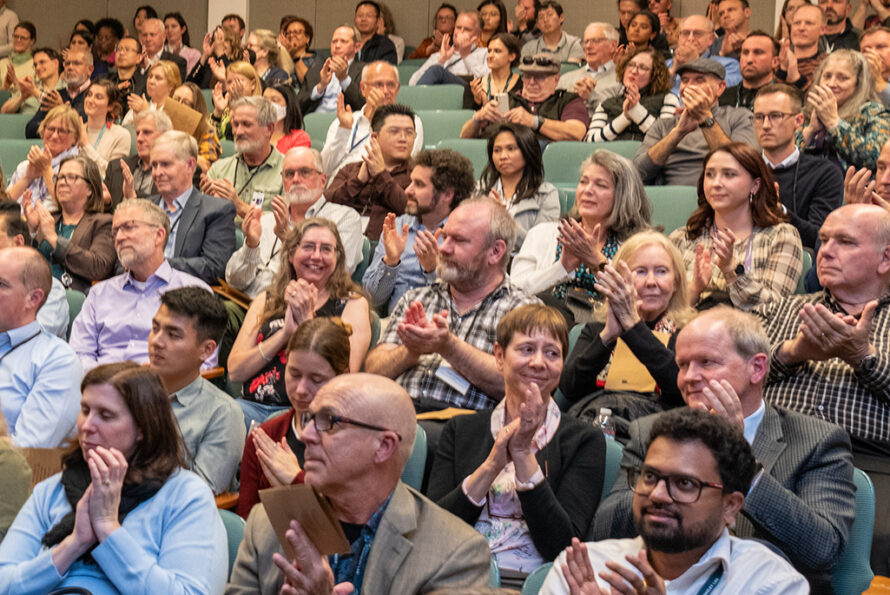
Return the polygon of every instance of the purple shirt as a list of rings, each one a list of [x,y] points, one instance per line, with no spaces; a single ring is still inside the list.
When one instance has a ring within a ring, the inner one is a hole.
[[[88,294],[81,311],[74,321],[69,343],[80,359],[85,372],[100,364],[126,361],[148,363],[148,338],[153,318],[160,306],[162,294],[171,289],[189,286],[198,286],[211,291],[208,285],[196,277],[174,269],[166,259],[145,282],[138,282],[127,272],[96,284]],[[217,357],[215,352],[204,364],[210,367],[215,366]]]

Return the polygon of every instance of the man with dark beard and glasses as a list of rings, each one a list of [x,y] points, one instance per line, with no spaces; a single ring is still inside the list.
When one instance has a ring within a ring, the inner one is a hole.
[[[322,194],[328,179],[322,171],[322,157],[317,150],[305,147],[296,147],[287,152],[283,159],[281,178],[284,193],[271,199],[271,213],[254,208],[248,211],[241,224],[242,231],[245,239],[244,243],[229,259],[225,273],[226,281],[235,288],[244,292],[252,299],[269,287],[279,268],[280,260],[277,256],[289,231],[296,224],[310,217],[325,217],[336,225],[346,252],[347,270],[353,272],[362,257],[362,233],[360,217],[353,208],[328,202]]]
[[[632,539],[612,539],[582,544],[577,538],[555,561],[540,592],[547,595],[582,592],[593,594],[605,592],[665,593],[668,580],[671,593],[685,594],[718,593],[759,593],[806,594],[810,592],[807,582],[787,561],[759,542],[730,536],[728,528],[740,513],[753,483],[758,477],[757,463],[741,428],[720,417],[701,410],[682,408],[661,415],[649,433],[649,447],[642,465],[628,470],[628,479],[633,491],[633,523],[640,537]]]
[[[467,158],[448,148],[419,152],[410,175],[411,182],[405,191],[407,199],[404,215],[398,217],[391,211],[384,219],[380,242],[362,279],[362,284],[372,297],[371,306],[377,308],[386,305],[386,313],[391,312],[402,295],[410,289],[431,284],[436,278],[438,243],[435,232],[444,225],[449,214],[472,192],[474,185],[473,166]]]
[[[283,157],[270,143],[277,117],[272,105],[266,98],[259,96],[248,96],[237,99],[231,106],[231,119],[236,155],[216,161],[201,179],[201,191],[206,194],[233,201],[238,217],[244,218],[256,202],[261,201],[263,211],[271,210],[272,199],[282,191],[281,177]]]
[[[449,216],[439,235],[437,281],[430,285],[409,290],[401,297],[391,315],[389,323],[376,348],[369,353],[365,362],[366,371],[395,379],[411,396],[418,411],[456,407],[480,410],[493,408],[504,396],[504,380],[493,355],[496,325],[502,316],[521,305],[541,302],[514,286],[505,272],[516,234],[516,224],[504,207],[486,196],[463,201]]]
[[[840,426],[774,406],[763,400],[764,386],[770,367],[770,341],[756,316],[723,305],[698,315],[678,333],[675,348],[678,369],[677,385],[688,408],[708,411],[742,430],[760,467],[750,489],[744,490],[744,505],[734,525],[734,536],[761,539],[775,545],[810,582],[814,593],[830,592],[830,573],[846,544],[855,509],[852,456],[849,436]],[[611,493],[601,504],[594,520],[593,539],[622,538],[636,536],[633,484],[620,476]],[[630,440],[624,451],[621,466],[625,469],[637,469],[651,447],[647,436],[660,415],[651,415],[630,423]],[[725,593],[754,593],[753,589],[727,589]]]

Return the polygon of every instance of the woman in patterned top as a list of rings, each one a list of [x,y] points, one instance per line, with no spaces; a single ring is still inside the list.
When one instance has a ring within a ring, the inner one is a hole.
[[[616,67],[616,75],[622,82],[624,90],[622,94],[608,98],[600,103],[594,114],[585,140],[589,142],[598,142],[618,140],[642,140],[646,132],[658,118],[669,118],[674,116],[679,103],[679,98],[670,92],[671,78],[664,59],[658,51],[650,47],[636,48],[630,53]]]
[[[651,209],[638,171],[628,159],[606,150],[597,150],[582,163],[580,180],[576,189],[575,204],[568,216],[558,222],[547,222],[536,225],[528,232],[522,247],[512,263],[511,279],[516,285],[531,293],[545,292],[541,296],[548,304],[560,308],[571,325],[593,319],[593,306],[600,296],[595,288],[597,271],[613,258],[621,242],[632,234],[649,226]]]
[[[867,168],[874,171],[881,148],[890,136],[890,113],[878,101],[868,60],[860,53],[852,50],[835,50],[825,58],[814,76],[814,81],[808,92],[804,109],[807,120],[802,131],[797,132],[797,145],[803,150],[819,154],[840,163],[841,167]]]
[[[349,372],[359,371],[370,343],[371,334],[369,306],[361,288],[351,281],[345,266],[345,251],[336,226],[326,218],[311,218],[303,221],[287,234],[280,253],[281,267],[269,289],[259,294],[251,303],[228,358],[229,375],[233,382],[243,382],[243,398],[237,400],[244,411],[246,425],[253,419],[262,422],[272,413],[286,408],[289,404],[285,388],[286,345],[299,326],[306,321],[319,316],[338,317],[351,326]],[[258,215],[251,224],[260,225]]]
[[[779,202],[774,181],[759,152],[745,143],[731,143],[714,149],[705,157],[703,171],[698,184],[698,208],[690,217],[686,226],[676,230],[669,236],[683,255],[689,281],[690,304],[700,310],[728,302],[735,307],[747,310],[761,303],[777,300],[795,292],[802,269],[802,244],[796,228],[789,224]]]

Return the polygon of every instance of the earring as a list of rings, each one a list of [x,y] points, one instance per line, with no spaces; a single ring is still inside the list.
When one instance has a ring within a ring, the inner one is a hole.
[[[753,203],[754,193],[755,192],[751,191],[749,193],[749,204],[751,204]]]

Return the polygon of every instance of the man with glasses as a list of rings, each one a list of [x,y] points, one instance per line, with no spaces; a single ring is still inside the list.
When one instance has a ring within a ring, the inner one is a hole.
[[[296,593],[295,586],[308,593],[345,593],[360,589],[362,593],[423,593],[485,587],[488,583],[490,555],[486,540],[471,527],[400,482],[400,476],[414,445],[416,424],[409,394],[392,380],[369,374],[349,374],[335,377],[321,387],[312,402],[299,435],[305,446],[304,481],[327,497],[350,545],[350,555],[322,556],[297,521],[292,521],[286,536],[294,552],[294,559],[286,558],[263,505],[252,508],[226,592],[230,595]]]
[[[17,90],[17,79],[28,77],[34,77],[35,73],[31,49],[36,39],[36,28],[31,22],[23,21],[16,25],[13,34],[13,46],[11,54],[6,58],[0,59],[0,89],[8,89]]]
[[[337,118],[329,127],[321,154],[323,163],[323,170],[331,180],[345,164],[361,161],[371,137],[371,121],[377,108],[395,103],[400,89],[399,73],[396,67],[385,61],[378,61],[363,66],[359,87],[366,103],[360,110],[353,110],[343,94],[337,99]],[[423,127],[420,118],[414,114],[415,137],[411,155],[416,155],[423,147]]]
[[[739,518],[748,495],[759,480],[755,457],[740,428],[719,417],[700,410],[681,409],[665,413],[654,422],[648,435],[649,445],[641,465],[626,469],[631,491],[633,523],[639,536],[634,539],[610,539],[582,544],[576,537],[571,547],[558,556],[546,578],[541,594],[554,595],[572,592],[599,593],[601,589],[625,593],[665,593],[665,581],[670,581],[670,592],[690,595],[714,592],[808,594],[810,590],[806,580],[783,558],[761,543],[730,534],[729,529]]]
[[[142,45],[137,38],[130,36],[125,36],[118,42],[115,53],[115,67],[108,77],[117,84],[124,98],[131,93],[141,95],[146,92],[146,74],[140,72],[138,67],[142,60]]]
[[[826,159],[801,152],[795,144],[795,132],[803,126],[804,119],[800,92],[795,88],[783,83],[774,83],[760,88],[754,100],[754,127],[759,145],[762,149],[763,157],[779,187],[779,197],[790,222],[797,228],[804,246],[813,249],[817,249],[818,231],[828,214],[844,203],[844,175],[836,164]]]
[[[262,96],[244,96],[231,104],[231,119],[236,155],[218,160],[211,166],[206,175],[201,176],[201,191],[209,195],[230,200],[235,206],[239,218],[245,217],[252,206],[261,205],[263,210],[271,210],[273,197],[282,193],[281,174],[283,157],[272,144],[271,140],[277,117],[270,101]]]
[[[241,226],[245,242],[231,257],[226,266],[225,279],[233,287],[245,293],[252,299],[270,286],[280,267],[280,252],[287,236],[293,226],[307,218],[322,217],[331,221],[336,225],[345,249],[347,270],[351,273],[362,258],[362,231],[360,217],[354,209],[327,201],[323,195],[327,179],[321,168],[321,156],[317,150],[305,147],[295,147],[284,156],[281,175],[284,192],[272,199],[272,212],[252,208],[243,219]]]
[[[403,214],[407,200],[405,189],[410,183],[408,168],[415,139],[415,114],[409,107],[399,104],[379,106],[371,121],[371,137],[360,162],[349,163],[341,168],[325,193],[325,197],[332,202],[354,208],[361,216],[365,236],[374,242],[379,239],[384,219],[390,211],[399,215]]]
[[[799,571],[810,579],[814,593],[828,592],[831,570],[846,544],[855,508],[855,487],[852,481],[853,468],[849,437],[840,426],[773,406],[764,401],[763,392],[770,365],[770,343],[756,316],[721,305],[697,316],[679,332],[676,340],[677,384],[689,408],[702,410],[723,418],[743,433],[756,458],[758,469],[750,488],[744,491],[744,506],[735,523],[735,536],[763,539],[779,548]],[[598,539],[631,537],[637,533],[632,512],[636,507],[632,484],[620,477],[611,493],[602,503],[595,518],[593,535]],[[625,469],[637,469],[650,448],[649,431],[664,413],[633,420],[630,426],[630,440],[624,451],[621,466]]]
[[[433,33],[430,37],[423,39],[414,52],[407,56],[408,59],[424,59],[429,58],[432,53],[440,50],[443,39],[445,35],[452,35],[457,17],[457,9],[452,5],[444,2],[437,10],[434,18]]]
[[[559,140],[582,141],[590,122],[590,116],[583,100],[575,93],[558,88],[560,77],[560,63],[547,52],[523,57],[519,68],[522,73],[522,89],[519,93],[511,92],[509,96],[509,110],[505,113],[500,111],[499,102],[496,98],[482,106],[462,128],[460,138],[483,138],[486,127],[492,122],[509,122],[525,126],[535,131],[540,141],[544,143]]]
[[[360,0],[355,7],[354,25],[360,36],[357,48],[359,61],[367,63],[380,60],[386,61],[394,65],[398,62],[397,52],[394,44],[388,37],[377,32],[378,22],[381,17],[381,9],[378,3],[373,0]]]
[[[580,68],[567,72],[560,77],[557,88],[573,92],[584,99],[591,117],[602,100],[617,93],[619,89],[612,57],[618,46],[619,35],[617,30],[610,24],[602,22],[592,22],[585,29],[583,39],[584,63]]]
[[[90,86],[93,67],[93,57],[91,52],[79,49],[70,49],[64,61],[64,69],[60,79],[66,87],[59,90],[49,90],[42,95],[39,108],[32,119],[26,125],[26,138],[39,138],[38,128],[48,112],[54,107],[67,103],[80,114],[81,118],[85,121],[84,102],[86,91]]]
[[[93,285],[88,294],[81,311],[74,321],[69,342],[79,357],[85,372],[100,364],[124,361],[148,362],[148,339],[151,328],[151,321],[161,304],[161,295],[170,289],[188,286],[197,286],[210,291],[210,287],[199,279],[187,273],[174,269],[165,257],[165,249],[170,231],[170,221],[164,210],[153,201],[145,199],[127,199],[120,203],[113,214],[112,231],[116,253],[125,273]],[[205,367],[215,367],[217,359],[215,354],[206,360]]]
[[[682,66],[702,58],[708,58],[722,65],[724,69],[724,79],[727,86],[733,86],[739,84],[742,79],[738,60],[712,53],[711,48],[716,39],[713,22],[704,15],[692,15],[682,20],[679,31],[679,41],[673,57],[666,61],[673,81],[672,92],[680,96],[680,88],[679,71]]]
[[[576,36],[567,34],[563,29],[565,17],[562,5],[553,0],[544,0],[537,12],[537,26],[541,33],[539,37],[525,43],[522,47],[521,53],[522,57],[548,52],[555,56],[559,62],[572,62],[580,64],[584,55],[581,40]]]
[[[479,12],[462,12],[457,18],[452,37],[445,37],[441,45],[410,78],[409,85],[456,84],[466,86],[466,81],[462,77],[471,76],[475,78],[482,78],[490,72],[486,62],[487,49],[480,45],[481,26]]]

